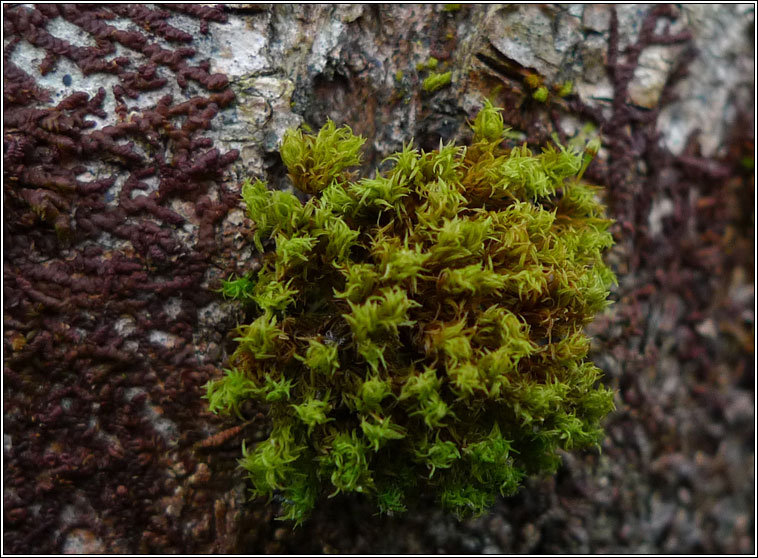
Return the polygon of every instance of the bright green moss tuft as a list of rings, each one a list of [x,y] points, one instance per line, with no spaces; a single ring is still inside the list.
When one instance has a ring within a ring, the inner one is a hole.
[[[365,140],[361,136],[355,137],[348,127],[338,129],[330,119],[317,135],[305,134],[300,130],[289,130],[284,136],[280,152],[283,161],[288,170],[295,186],[302,191],[313,194],[319,192],[328,186],[343,173],[344,169],[360,164],[361,158],[360,150]]]
[[[568,80],[559,85],[557,93],[559,97],[565,97],[573,93],[573,82],[570,80]]]
[[[263,257],[258,274],[225,281],[220,292],[249,306],[253,320],[237,329],[237,347],[224,377],[207,385],[210,410],[242,417],[246,400],[267,404],[273,428],[268,440],[244,448],[241,462],[257,495],[281,494],[284,518],[299,523],[306,519],[321,497],[340,492],[363,492],[385,513],[401,513],[419,492],[436,494],[441,505],[462,517],[484,512],[498,495],[513,495],[526,475],[556,471],[560,461],[557,451],[594,446],[602,439],[601,421],[613,408],[613,392],[597,383],[602,372],[586,359],[590,342],[581,329],[608,305],[609,288],[616,279],[601,257],[614,242],[595,188],[579,180],[600,145],[596,141],[583,150],[554,145],[534,154],[526,145],[506,150],[500,144],[508,134],[499,111],[488,102],[474,121],[471,146],[443,145],[429,153],[408,145],[388,159],[390,170],[356,181],[348,169],[359,162],[362,139],[330,122],[317,134],[288,131],[281,152],[295,187],[312,196],[304,203],[290,193],[269,190],[261,181],[244,183],[242,195],[256,227],[254,241]]]
[[[432,72],[425,78],[422,84],[423,89],[428,93],[431,93],[440,89],[450,84],[452,80],[452,73],[450,71],[442,73]]]
[[[548,89],[544,86],[540,86],[532,93],[532,97],[539,102],[544,103],[548,100]]]

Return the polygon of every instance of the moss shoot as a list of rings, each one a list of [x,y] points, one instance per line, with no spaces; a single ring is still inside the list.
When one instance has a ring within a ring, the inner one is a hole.
[[[284,518],[302,523],[324,495],[357,491],[373,499],[382,513],[398,513],[419,492],[436,494],[439,504],[460,516],[484,513],[498,495],[514,494],[526,475],[554,472],[561,462],[557,451],[596,446],[602,438],[601,420],[614,408],[612,391],[598,383],[602,372],[586,358],[590,343],[582,328],[605,307],[614,276],[601,257],[613,242],[596,188],[579,180],[597,149],[569,149],[556,144],[535,155],[525,145],[509,149],[501,147],[506,132],[500,112],[487,103],[472,123],[473,139],[469,147],[446,144],[429,153],[408,145],[389,158],[390,170],[357,180],[349,169],[359,164],[362,139],[330,122],[316,135],[293,130],[284,137],[281,153],[294,186],[312,196],[304,204],[293,193],[269,190],[262,181],[245,181],[242,192],[263,264],[256,275],[227,280],[222,294],[247,304],[254,319],[236,330],[237,347],[225,376],[206,385],[210,410],[244,417],[244,404],[251,399],[267,406],[272,429],[268,440],[244,447],[240,464],[252,483],[254,496],[280,494]]]
[[[422,83],[422,87],[425,92],[430,93],[434,92],[450,84],[452,80],[452,72],[448,71],[443,73],[432,72],[426,77]]]

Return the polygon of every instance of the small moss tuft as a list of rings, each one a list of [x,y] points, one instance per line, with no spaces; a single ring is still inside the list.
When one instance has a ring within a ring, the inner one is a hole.
[[[452,79],[452,74],[450,71],[442,73],[431,72],[429,76],[424,79],[422,86],[424,90],[428,93],[436,91],[450,84]]]
[[[540,86],[533,92],[532,97],[539,102],[544,103],[548,100],[548,89],[544,86]]]
[[[573,90],[573,83],[571,80],[567,80],[558,86],[557,93],[559,97],[565,97],[572,94]]]
[[[248,399],[267,404],[272,427],[269,439],[244,448],[240,464],[247,473],[255,495],[281,494],[282,519],[303,522],[322,496],[342,492],[361,492],[374,499],[382,513],[402,513],[417,492],[435,493],[441,505],[461,517],[485,512],[497,496],[513,494],[527,475],[554,472],[560,463],[558,450],[592,447],[602,439],[601,421],[613,408],[613,393],[598,383],[602,372],[587,359],[589,340],[581,329],[607,306],[609,289],[616,279],[601,257],[613,242],[596,188],[579,180],[600,144],[595,140],[585,149],[552,145],[535,154],[525,145],[506,150],[500,145],[508,134],[499,111],[488,102],[474,120],[471,146],[442,145],[429,153],[408,145],[387,160],[390,169],[371,178],[355,179],[348,169],[359,163],[363,139],[329,122],[317,134],[290,130],[280,150],[295,187],[312,196],[304,203],[291,193],[269,190],[261,181],[246,181],[241,193],[256,227],[253,241],[262,255],[262,268],[254,275],[224,281],[220,292],[247,305],[253,319],[236,330],[237,348],[223,377],[206,385],[210,411],[243,416]]]

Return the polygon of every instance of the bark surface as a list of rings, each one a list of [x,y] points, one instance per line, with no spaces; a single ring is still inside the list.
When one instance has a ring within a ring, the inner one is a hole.
[[[4,550],[9,553],[105,552],[110,553],[302,552],[383,553],[754,553],[754,6],[520,5],[54,5],[4,4],[4,156],[4,329]],[[372,503],[346,496],[329,499],[301,529],[275,521],[277,502],[246,501],[246,485],[236,467],[241,442],[265,438],[267,422],[254,411],[243,425],[208,414],[202,385],[219,375],[232,344],[228,334],[244,313],[214,291],[222,278],[254,269],[257,258],[239,194],[242,177],[259,177],[280,188],[290,187],[277,150],[285,129],[305,122],[317,130],[328,117],[368,138],[365,173],[412,138],[424,150],[468,137],[468,124],[487,97],[503,109],[507,123],[534,147],[575,136],[589,123],[605,145],[586,176],[605,187],[617,245],[609,258],[620,280],[611,309],[593,323],[593,358],[618,394],[601,452],[568,453],[556,478],[531,479],[515,497],[500,500],[489,515],[461,523],[423,501],[402,517],[375,517]],[[451,82],[436,91],[424,90],[425,78],[450,71]]]

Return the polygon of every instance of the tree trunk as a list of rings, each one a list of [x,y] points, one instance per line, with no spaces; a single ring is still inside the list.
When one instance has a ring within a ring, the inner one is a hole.
[[[754,9],[752,5],[258,5],[5,5],[4,13],[4,545],[8,553],[204,553],[208,552],[479,553],[753,553],[753,461]],[[531,479],[517,496],[499,501],[489,516],[460,523],[424,501],[401,517],[375,517],[371,503],[343,495],[321,503],[310,521],[296,531],[274,520],[278,502],[246,501],[247,484],[236,467],[243,438],[249,444],[266,437],[266,420],[253,409],[244,425],[208,413],[203,385],[221,374],[242,309],[217,294],[221,279],[253,270],[255,251],[239,194],[243,177],[261,178],[277,189],[290,187],[277,147],[286,129],[305,123],[317,130],[329,117],[367,138],[364,175],[411,139],[424,150],[470,137],[467,124],[487,98],[503,108],[506,122],[535,148],[582,133],[598,133],[605,146],[586,176],[604,186],[618,244],[609,258],[620,279],[613,308],[594,323],[593,357],[618,393],[601,452],[564,455],[564,466],[554,479]],[[451,82],[431,91],[429,78],[448,72]]]

